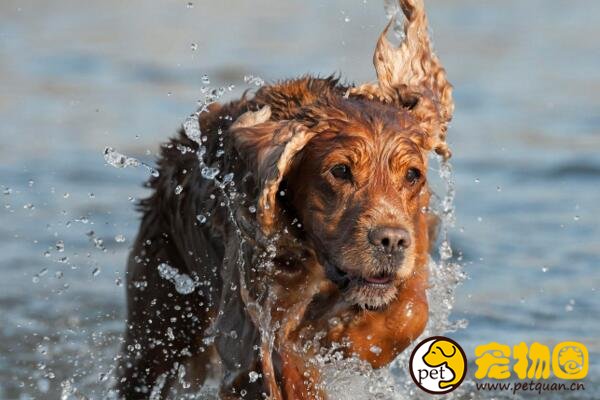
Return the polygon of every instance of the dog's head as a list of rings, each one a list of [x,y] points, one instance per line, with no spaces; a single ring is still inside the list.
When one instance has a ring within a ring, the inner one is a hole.
[[[312,250],[328,277],[342,289],[348,301],[370,308],[383,308],[393,300],[402,281],[412,274],[416,265],[422,265],[426,259],[429,243],[426,211],[430,195],[426,180],[428,153],[432,150],[446,158],[451,156],[445,141],[445,132],[453,110],[451,88],[437,59],[431,52],[426,30],[426,20],[421,0],[400,1],[408,19],[405,42],[396,50],[385,38],[387,27],[379,41],[374,58],[379,80],[378,84],[366,84],[341,93],[338,86],[316,89],[311,82],[277,85],[263,89],[264,109],[242,115],[232,127],[238,150],[258,176],[261,187],[258,202],[258,218],[264,233],[273,234],[285,222],[302,227],[298,235]]]

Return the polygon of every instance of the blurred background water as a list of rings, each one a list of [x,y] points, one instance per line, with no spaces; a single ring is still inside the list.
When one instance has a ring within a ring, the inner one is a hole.
[[[285,1],[147,1],[3,0],[0,4],[0,277],[0,399],[57,398],[64,389],[89,398],[103,397],[109,384],[124,317],[124,288],[121,283],[128,249],[134,239],[139,219],[132,202],[148,193],[140,186],[149,174],[144,168],[118,170],[105,165],[102,154],[106,145],[152,164],[160,143],[173,133],[201,96],[202,75],[207,73],[213,86],[234,84],[244,89],[243,77],[251,73],[269,81],[310,73],[326,75],[336,71],[349,81],[373,80],[372,51],[385,19],[381,0]],[[469,279],[459,288],[453,316],[470,320],[468,328],[452,334],[471,356],[476,345],[493,341],[509,344],[536,341],[550,345],[565,340],[582,341],[592,353],[586,392],[570,393],[564,398],[599,398],[600,366],[599,277],[600,247],[600,58],[600,3],[586,0],[529,0],[525,1],[429,0],[427,4],[436,48],[456,88],[456,116],[449,134],[457,183],[457,227],[451,233],[455,251],[460,250]]]

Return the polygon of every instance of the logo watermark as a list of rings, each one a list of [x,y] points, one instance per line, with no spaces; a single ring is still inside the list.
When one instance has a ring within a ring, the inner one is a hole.
[[[465,377],[467,372],[467,358],[462,348],[454,341],[446,337],[436,336],[427,339],[418,344],[411,355],[410,362],[410,372],[413,379],[419,388],[431,394],[443,394],[448,393],[454,390],[461,384]]]
[[[493,342],[477,346],[474,351],[476,370],[474,374],[476,391],[502,391],[514,394],[525,392],[533,393],[578,391],[585,390],[584,384],[580,381],[587,376],[589,368],[589,354],[587,349],[581,342],[566,341],[557,344],[552,348],[535,341],[529,345],[523,342],[514,346]],[[467,357],[458,343],[448,337],[436,336],[425,339],[416,346],[410,358],[409,370],[413,380],[419,388],[430,394],[444,394],[455,390],[463,381],[467,374]],[[549,381],[550,379],[561,380],[562,382]]]

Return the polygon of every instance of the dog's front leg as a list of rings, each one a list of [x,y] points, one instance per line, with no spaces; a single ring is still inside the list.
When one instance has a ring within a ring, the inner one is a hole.
[[[264,382],[269,392],[269,400],[283,400],[283,396],[277,383],[274,366],[273,365],[272,352],[272,348],[268,342],[262,341],[261,348],[261,362]]]
[[[316,366],[310,364],[309,359],[305,356],[298,355],[293,349],[283,349],[280,353],[282,364],[282,370],[281,372],[283,384],[283,391],[286,400],[326,400],[326,396],[318,386],[320,382],[320,375]]]
[[[349,355],[356,355],[361,359],[367,361],[375,368],[379,368],[389,364],[413,341],[423,332],[428,319],[428,304],[426,294],[427,284],[427,271],[422,269],[404,283],[395,300],[385,310],[363,310],[328,332],[327,339],[329,343],[349,343],[345,353]]]

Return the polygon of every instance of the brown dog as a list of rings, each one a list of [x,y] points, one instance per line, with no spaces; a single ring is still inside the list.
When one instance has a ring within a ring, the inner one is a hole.
[[[446,158],[450,155],[444,136],[453,112],[451,88],[437,58],[431,52],[422,0],[399,1],[407,20],[405,41],[395,49],[382,33],[373,57],[379,82],[348,88],[334,80],[307,77],[262,87],[252,99],[246,98],[225,105],[213,104],[199,116],[199,127],[206,137],[201,140],[182,131],[164,147],[159,162],[160,176],[150,181],[155,194],[141,203],[144,218],[128,266],[128,319],[123,354],[118,365],[118,393],[126,399],[165,395],[175,376],[201,386],[209,370],[216,366],[222,371],[221,396],[227,398],[313,399],[326,398],[313,357],[335,345],[347,356],[356,355],[377,368],[388,364],[422,332],[428,316],[426,265],[434,223],[427,211],[430,195],[426,180],[428,152],[432,150]],[[212,179],[211,167],[220,170],[216,180]]]

